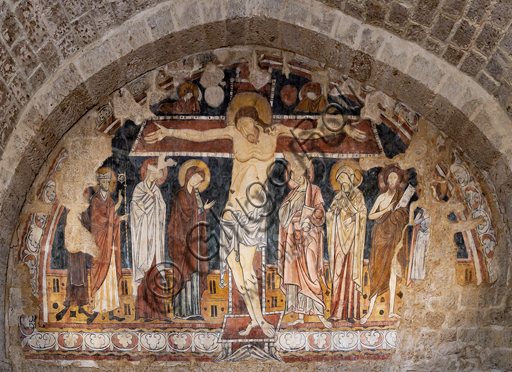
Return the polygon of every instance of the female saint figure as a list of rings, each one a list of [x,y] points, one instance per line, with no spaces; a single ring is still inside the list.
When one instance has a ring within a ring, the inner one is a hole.
[[[173,280],[173,298],[174,318],[193,320],[202,320],[200,302],[202,294],[207,287],[206,282],[208,271],[206,236],[206,219],[208,211],[215,203],[215,201],[203,203],[200,193],[205,190],[209,183],[210,179],[209,169],[205,163],[199,160],[189,160],[182,165],[179,174],[179,179],[182,186],[176,193],[174,197],[168,229],[169,241],[169,254],[172,260],[174,273]]]
[[[346,320],[352,324],[360,318],[360,296],[363,290],[363,267],[366,226],[366,218],[367,210],[363,194],[358,188],[362,180],[362,171],[358,162],[351,160],[341,161],[334,166],[331,172],[331,178],[334,189],[340,190],[334,199],[327,213],[327,228],[330,268],[332,279],[332,290],[330,320]]]

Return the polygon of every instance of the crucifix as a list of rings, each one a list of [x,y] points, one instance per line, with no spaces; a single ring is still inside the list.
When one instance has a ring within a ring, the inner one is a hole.
[[[321,116],[316,129],[293,129],[285,125],[272,123],[272,114],[270,105],[266,99],[259,94],[246,92],[235,96],[228,107],[225,127],[205,130],[183,129],[172,129],[156,123],[156,130],[145,135],[143,139],[146,144],[158,143],[167,137],[195,142],[210,142],[220,140],[228,140],[233,145],[233,170],[229,198],[221,220],[221,279],[228,265],[231,270],[235,284],[247,307],[251,321],[245,330],[238,332],[242,336],[247,336],[254,327],[259,327],[267,337],[274,337],[275,328],[263,318],[258,292],[258,284],[252,263],[259,243],[266,238],[265,229],[265,217],[260,208],[264,185],[275,160],[275,155],[279,137],[307,140],[313,138],[320,138],[339,133],[331,132]],[[344,125],[343,116],[335,116],[328,119],[342,121],[336,128],[358,141],[366,140],[367,134],[350,125]]]

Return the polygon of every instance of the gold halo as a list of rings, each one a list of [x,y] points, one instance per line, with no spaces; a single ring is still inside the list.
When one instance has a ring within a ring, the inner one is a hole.
[[[196,166],[202,169],[205,175],[204,181],[198,185],[199,192],[204,191],[208,186],[210,182],[210,172],[208,166],[202,161],[197,159],[193,159],[184,163],[181,167],[179,173],[179,182],[181,186],[184,186],[186,173],[189,168],[193,166]]]
[[[268,101],[262,96],[256,93],[250,92],[244,92],[236,95],[232,100],[229,105],[226,116],[227,125],[235,125],[235,117],[239,109],[245,106],[251,106],[257,109],[259,118],[266,124],[270,125],[272,120],[272,113],[270,105]]]
[[[193,92],[194,97],[198,98],[199,94],[199,90],[197,86],[194,83],[190,82],[186,82],[179,85],[178,90],[178,94],[181,99],[185,94],[186,87],[187,88],[191,88]]]
[[[336,174],[339,169],[343,166],[347,166],[353,169],[355,174],[354,179],[354,187],[358,187],[361,183],[363,178],[362,171],[358,161],[352,160],[341,160],[334,165],[331,171],[330,176],[331,184],[334,190],[339,191],[341,190],[341,186],[336,180]]]

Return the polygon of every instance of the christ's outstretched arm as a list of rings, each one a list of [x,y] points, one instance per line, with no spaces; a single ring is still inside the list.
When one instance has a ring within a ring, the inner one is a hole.
[[[202,131],[187,129],[170,129],[156,123],[154,124],[159,128],[156,132],[151,133],[144,137],[145,141],[150,144],[158,142],[166,137],[170,137],[187,140],[195,142],[206,142],[221,139],[232,139],[232,132],[234,128],[232,125],[224,128],[213,129]]]

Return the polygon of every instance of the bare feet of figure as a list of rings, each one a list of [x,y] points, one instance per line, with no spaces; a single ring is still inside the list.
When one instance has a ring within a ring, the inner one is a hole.
[[[371,314],[369,313],[367,314],[362,318],[360,320],[360,324],[365,324],[368,320]]]
[[[332,328],[332,323],[327,320],[326,320],[324,316],[319,315],[319,318],[322,323],[323,324],[325,328],[330,329]]]
[[[273,325],[265,321],[263,321],[263,322],[260,326],[263,332],[267,337],[271,338],[275,336],[275,329]]]
[[[393,312],[390,312],[388,316],[388,318],[395,318],[400,319],[401,317],[400,315]]]
[[[297,325],[298,324],[302,324],[304,323],[304,319],[299,317],[300,318],[292,322],[288,322],[287,324],[291,326]]]
[[[258,326],[258,323],[255,321],[251,321],[245,330],[239,332],[239,335],[242,336],[247,336],[254,327]]]

